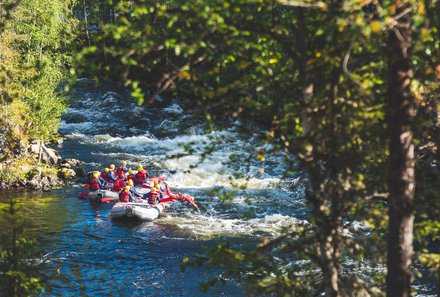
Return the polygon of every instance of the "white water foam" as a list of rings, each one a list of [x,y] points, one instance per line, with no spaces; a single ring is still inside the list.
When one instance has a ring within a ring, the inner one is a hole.
[[[176,114],[182,114],[183,112],[183,110],[181,106],[176,103],[173,103],[173,104],[163,109],[164,113],[165,112]]]
[[[196,237],[200,239],[207,239],[220,236],[240,237],[243,236],[264,236],[275,237],[281,235],[283,231],[289,228],[293,229],[308,223],[305,221],[296,219],[292,217],[278,214],[267,215],[262,218],[248,219],[250,220],[223,218],[218,215],[193,214],[188,217],[177,217],[169,215],[162,216],[157,222],[161,224],[170,224],[175,225],[184,230],[188,230]],[[203,225],[199,223],[203,221]]]

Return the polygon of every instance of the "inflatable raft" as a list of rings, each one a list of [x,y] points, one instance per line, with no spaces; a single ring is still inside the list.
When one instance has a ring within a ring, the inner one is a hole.
[[[151,221],[159,217],[165,207],[165,205],[161,203],[155,205],[151,205],[145,202],[118,202],[112,207],[110,215],[112,219],[133,218],[137,218],[143,220]]]
[[[84,196],[91,201],[98,202],[114,202],[118,201],[120,195],[116,192],[108,190],[98,190],[96,191],[91,191],[89,192]]]
[[[101,189],[96,191],[83,192],[78,195],[78,198],[83,200],[87,199],[94,202],[101,202],[105,203],[114,202],[118,202],[119,198],[119,193],[114,191]],[[138,192],[138,193],[144,196],[146,194],[150,192],[150,188],[139,187],[135,187]]]

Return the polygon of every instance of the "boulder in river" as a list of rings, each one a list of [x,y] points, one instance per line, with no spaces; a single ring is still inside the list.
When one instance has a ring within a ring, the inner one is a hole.
[[[85,172],[83,168],[81,166],[81,161],[71,158],[65,158],[67,159],[63,159],[60,161],[60,165],[61,171],[64,169],[69,169],[73,170],[73,173],[69,171],[69,176],[68,180],[70,177],[83,177],[85,176]],[[64,170],[65,173],[68,173],[68,171]],[[64,177],[64,172],[63,175]]]
[[[75,173],[77,177],[85,177],[86,175],[85,170],[81,167],[78,167],[74,168]]]
[[[55,173],[53,169],[49,171],[41,167],[37,167],[28,173],[29,179],[26,183],[26,187],[27,186],[35,190],[42,190],[46,191],[50,190],[55,187],[61,187],[64,183]]]
[[[81,162],[79,160],[71,158],[65,158],[67,159],[62,159],[60,162],[60,167],[71,168],[77,167],[80,166]]]
[[[31,145],[30,148],[30,152],[36,155],[38,159],[38,161],[49,165],[57,165],[60,159],[55,150],[46,147],[42,142],[38,141],[34,141]]]

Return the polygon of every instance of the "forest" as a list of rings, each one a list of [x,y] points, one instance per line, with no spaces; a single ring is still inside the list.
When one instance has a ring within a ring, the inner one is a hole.
[[[309,224],[287,228],[280,236],[256,238],[255,244],[244,245],[222,242],[212,248],[184,257],[180,265],[184,272],[199,266],[219,269],[219,274],[201,281],[200,290],[207,291],[229,280],[237,281],[248,296],[421,296],[419,286],[430,287],[431,293],[440,296],[440,173],[439,169],[440,121],[440,5],[438,1],[392,0],[386,1],[364,0],[301,1],[291,0],[217,0],[169,1],[127,0],[99,1],[24,0],[0,3],[0,183],[18,181],[37,165],[23,151],[23,147],[36,140],[51,144],[60,137],[58,133],[61,117],[69,105],[68,93],[78,79],[87,77],[99,82],[112,82],[129,91],[132,101],[148,110],[157,97],[175,98],[187,113],[203,116],[206,131],[231,127],[239,123],[242,133],[258,133],[267,145],[253,151],[253,158],[264,164],[271,155],[281,151],[288,166],[283,174],[286,179],[298,173],[304,185]],[[3,273],[16,283],[15,296],[30,295],[42,289],[35,278],[14,274],[20,259],[10,255],[8,246],[4,243],[0,248]],[[366,262],[385,268],[379,271],[358,273]],[[346,231],[351,228],[357,229],[356,233]]]

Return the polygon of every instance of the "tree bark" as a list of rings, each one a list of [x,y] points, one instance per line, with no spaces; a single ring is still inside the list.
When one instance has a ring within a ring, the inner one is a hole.
[[[299,42],[298,46],[299,50],[299,71],[302,89],[302,94],[303,108],[301,116],[302,118],[302,125],[304,134],[309,136],[312,131],[311,126],[311,108],[310,106],[313,95],[314,85],[310,78],[309,71],[307,64],[308,58],[308,51],[309,33],[307,27],[305,12],[305,8],[298,8],[297,16],[298,18],[298,28],[297,33]]]
[[[319,243],[319,247],[318,264],[322,271],[325,296],[330,297],[340,297],[339,284],[339,228],[340,224],[339,201],[338,193],[334,189],[335,184],[326,180],[325,174],[315,158],[308,158],[311,156],[305,156],[302,161],[304,166],[309,174],[311,190],[307,195],[307,199],[312,207],[312,212],[317,228],[317,239]],[[297,8],[298,25],[297,30],[299,54],[299,71],[301,83],[302,95],[302,103],[303,107],[301,117],[303,132],[303,136],[312,144],[317,147],[316,142],[321,143],[323,139],[315,140],[315,131],[320,130],[313,126],[312,110],[314,91],[314,85],[308,64],[310,48],[310,35],[307,25],[306,10],[303,8]],[[329,98],[334,99],[335,92],[330,94]],[[337,86],[333,84],[332,88]]]
[[[387,270],[387,297],[410,297],[411,273],[410,269],[413,252],[413,229],[414,215],[413,204],[415,189],[414,153],[413,134],[411,123],[414,116],[414,101],[410,88],[412,77],[411,55],[412,39],[410,12],[396,19],[396,23],[389,33],[387,48],[389,78],[388,93],[387,118],[389,133],[389,155],[388,176],[389,198],[389,228]],[[396,15],[401,14],[407,7],[403,1],[398,0],[393,3],[397,7]]]
[[[325,292],[325,297],[336,297],[340,296],[339,287],[339,270],[338,272],[339,264],[339,234],[337,224],[333,224],[337,222],[332,222],[326,226],[320,225],[320,261],[321,267],[323,274],[323,280]]]
[[[91,44],[90,36],[89,33],[88,22],[87,7],[86,0],[83,0],[83,7],[84,19],[86,27],[86,34],[88,42],[89,47]]]
[[[336,297],[340,296],[339,285],[339,231],[340,222],[337,211],[334,205],[330,205],[330,201],[334,202],[335,196],[339,194],[334,191],[333,185],[329,185],[322,176],[321,168],[309,163],[308,171],[310,175],[311,192],[307,194],[307,198],[312,207],[312,215],[314,219],[317,230],[317,237],[319,244],[319,265],[322,271],[324,291],[326,297]]]

